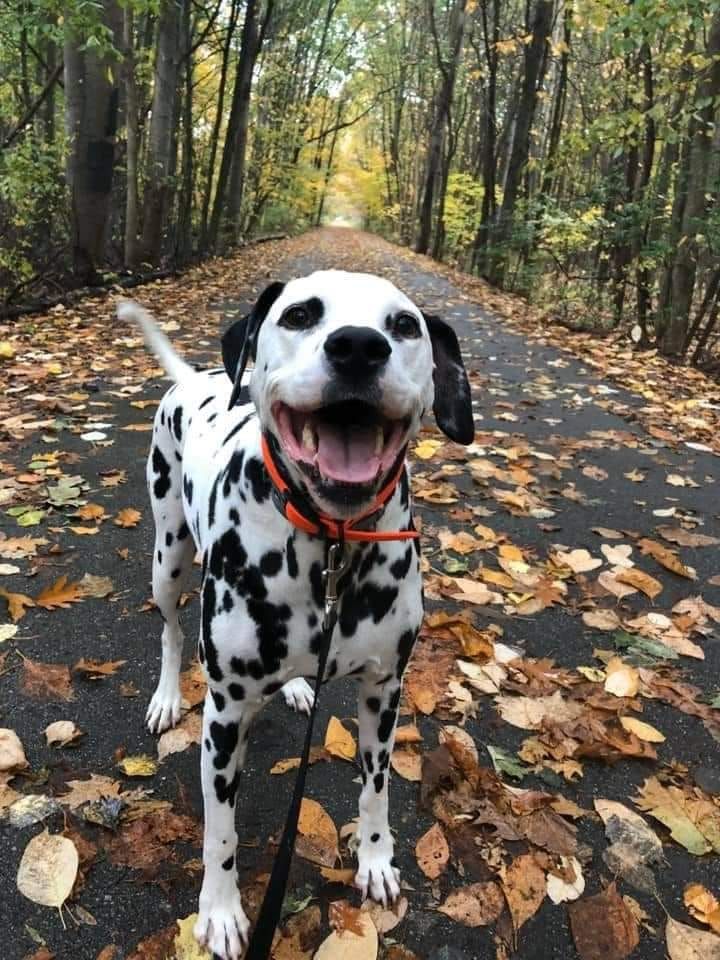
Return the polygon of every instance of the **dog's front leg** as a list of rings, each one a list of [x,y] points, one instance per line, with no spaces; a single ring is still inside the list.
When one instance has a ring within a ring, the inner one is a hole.
[[[388,822],[388,786],[390,757],[393,747],[401,688],[400,681],[393,675],[392,679],[379,683],[375,677],[363,678],[360,685],[358,710],[360,755],[363,773],[363,785],[359,800],[358,867],[355,883],[363,893],[386,905],[389,897],[393,902],[400,894],[399,873],[393,862],[393,843]]]
[[[237,701],[211,685],[204,704],[201,771],[205,821],[203,851],[204,874],[199,903],[199,917],[194,930],[197,941],[222,960],[239,960],[246,944],[249,924],[242,906],[237,881],[236,853],[235,802],[240,772],[244,763],[247,729],[260,704],[253,705],[253,701]]]

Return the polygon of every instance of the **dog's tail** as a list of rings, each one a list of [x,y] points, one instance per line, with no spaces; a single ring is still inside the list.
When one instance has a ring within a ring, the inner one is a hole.
[[[170,378],[176,382],[184,381],[195,372],[177,353],[166,336],[159,328],[151,314],[136,302],[131,300],[121,300],[117,307],[117,315],[120,320],[132,323],[140,327],[147,345],[150,350],[156,357]]]

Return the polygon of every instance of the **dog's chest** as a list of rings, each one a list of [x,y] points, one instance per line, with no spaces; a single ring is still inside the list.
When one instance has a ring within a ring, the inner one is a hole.
[[[278,681],[315,672],[320,645],[324,595],[325,544],[290,525],[273,504],[271,483],[262,463],[258,425],[251,406],[224,411],[223,397],[184,405],[183,498],[185,514],[204,564],[203,631],[218,660],[218,674],[239,669]],[[379,674],[393,670],[409,631],[418,628],[422,614],[419,554],[415,541],[347,544],[347,571],[341,579],[338,619],[329,660],[328,676],[341,676],[367,668]],[[399,490],[387,506],[387,520],[399,530],[408,526],[409,512],[405,492]]]

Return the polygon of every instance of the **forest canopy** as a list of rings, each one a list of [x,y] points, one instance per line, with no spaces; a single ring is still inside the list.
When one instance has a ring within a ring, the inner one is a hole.
[[[707,364],[718,353],[720,299],[720,5],[707,0],[114,0],[7,0],[0,8],[0,298],[4,310],[78,286],[110,282],[121,275],[175,268],[257,237],[300,231],[321,223],[361,227],[482,276],[496,286],[529,298],[566,323],[581,327],[626,328],[638,344]]]

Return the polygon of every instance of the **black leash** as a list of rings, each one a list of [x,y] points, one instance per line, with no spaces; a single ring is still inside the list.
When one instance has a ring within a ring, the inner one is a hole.
[[[307,725],[304,746],[283,833],[263,901],[244,960],[268,960],[274,936],[280,920],[294,848],[301,804],[303,797],[320,687],[324,676],[334,628],[337,618],[338,581],[345,568],[343,542],[329,544],[326,570],[324,571],[325,587],[325,606],[322,627],[322,642],[318,658],[318,668],[313,701]]]

